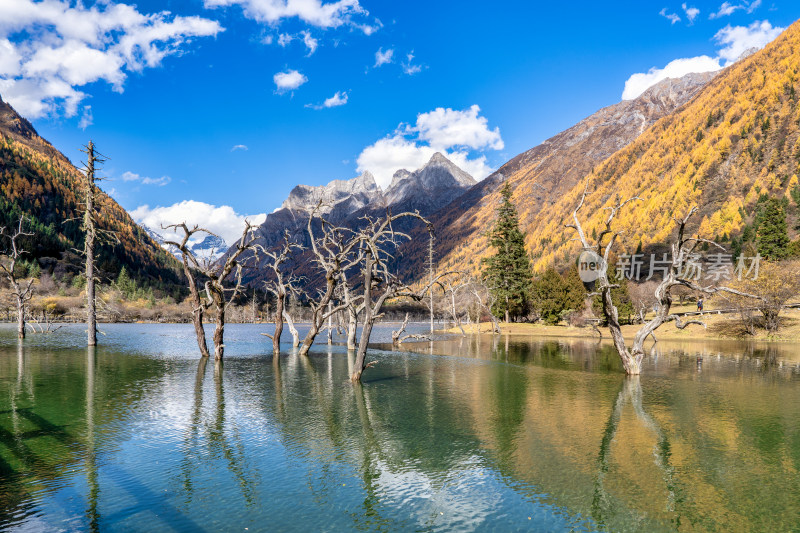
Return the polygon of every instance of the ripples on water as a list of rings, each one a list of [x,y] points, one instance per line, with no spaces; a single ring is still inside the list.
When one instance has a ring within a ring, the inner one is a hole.
[[[367,371],[363,387],[347,382],[353,359],[340,347],[322,345],[306,360],[287,351],[278,361],[267,355],[266,326],[231,325],[226,331],[228,358],[222,367],[198,360],[191,325],[108,325],[95,353],[73,348],[86,340],[82,326],[71,326],[51,335],[33,335],[19,348],[11,327],[0,326],[0,530],[346,531],[709,530],[790,530],[797,527],[800,504],[800,400],[796,346],[729,343],[664,344],[647,359],[641,379],[624,378],[612,347],[588,341],[550,341],[482,336],[406,345],[401,352],[384,345],[370,353],[380,363]],[[380,329],[376,340],[388,340],[390,328]]]

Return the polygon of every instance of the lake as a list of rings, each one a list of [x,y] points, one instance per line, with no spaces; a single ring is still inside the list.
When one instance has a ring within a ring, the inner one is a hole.
[[[100,347],[87,351],[83,326],[71,325],[50,335],[32,335],[19,346],[12,325],[0,325],[0,530],[19,531],[785,531],[800,529],[800,345],[733,342],[663,342],[646,358],[641,378],[626,378],[612,346],[594,341],[493,336],[450,337],[430,343],[406,343],[401,350],[382,344],[370,352],[378,364],[365,372],[363,386],[350,385],[348,378],[353,359],[342,346],[320,343],[307,359],[294,355],[289,345],[279,359],[271,357],[267,325],[231,325],[226,328],[226,359],[221,366],[199,360],[192,325],[117,324],[101,326]],[[382,326],[373,338],[387,342],[391,328]]]

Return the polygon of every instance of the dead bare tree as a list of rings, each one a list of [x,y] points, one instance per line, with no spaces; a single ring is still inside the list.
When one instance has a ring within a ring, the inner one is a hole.
[[[671,244],[672,259],[670,264],[664,268],[663,278],[656,288],[655,297],[658,307],[654,317],[643,325],[635,335],[633,346],[628,349],[620,327],[618,310],[612,300],[611,290],[619,286],[609,281],[607,271],[610,254],[617,239],[622,233],[612,230],[613,221],[622,208],[632,202],[640,200],[637,196],[623,201],[617,196],[614,206],[606,208],[609,213],[605,221],[605,226],[599,233],[594,244],[589,242],[578,218],[578,213],[584,204],[588,189],[588,181],[586,187],[576,208],[573,213],[574,224],[566,225],[576,231],[585,252],[594,252],[602,261],[602,265],[597,271],[596,289],[601,296],[604,314],[606,318],[615,348],[628,375],[639,375],[641,371],[641,362],[645,354],[644,344],[649,336],[655,339],[655,331],[662,325],[669,322],[675,322],[676,328],[683,329],[692,324],[706,326],[702,321],[692,320],[682,323],[678,315],[669,313],[672,303],[671,289],[678,287],[684,287],[707,294],[727,292],[744,296],[750,296],[730,288],[713,286],[702,287],[685,276],[687,264],[698,245],[705,244],[725,250],[715,242],[697,237],[685,237],[686,224],[698,209],[694,206],[682,219],[674,218],[678,229],[676,241]],[[603,243],[608,235],[610,240]]]
[[[344,303],[348,321],[347,326],[347,350],[355,350],[357,347],[357,336],[358,318],[364,307],[363,300],[363,296],[354,294],[354,290],[349,286],[346,272],[341,272],[339,288],[341,292],[341,298]]]
[[[444,290],[445,296],[449,295],[450,299],[450,310],[453,320],[459,328],[463,337],[467,337],[461,323],[461,319],[456,307],[456,298],[458,293],[468,288],[470,283],[468,278],[464,277],[464,273],[459,272],[460,276],[455,280],[449,277],[444,279],[441,284]]]
[[[400,329],[392,332],[392,343],[395,345],[399,344],[403,341],[400,340],[402,335],[405,331],[409,320],[409,314],[407,311],[405,314],[404,320],[401,325]]]
[[[87,153],[87,161],[85,167],[85,174],[86,180],[84,185],[85,203],[85,208],[83,220],[83,229],[85,236],[84,247],[87,300],[87,338],[88,346],[95,346],[97,342],[97,322],[95,280],[95,244],[98,234],[95,206],[96,182],[96,166],[106,160],[96,153],[94,143],[90,140],[82,152]]]
[[[210,353],[207,344],[203,321],[205,312],[208,307],[208,302],[204,302],[196,283],[194,269],[201,270],[197,259],[188,247],[189,240],[197,233],[207,231],[196,225],[190,229],[184,221],[184,223],[167,226],[162,226],[162,229],[183,230],[183,235],[180,241],[165,241],[165,243],[176,247],[181,253],[184,274],[187,279],[189,288],[192,308],[192,319],[196,334],[197,343],[202,357],[209,357]]]
[[[366,363],[366,353],[374,323],[383,316],[381,310],[387,300],[400,297],[405,297],[420,301],[438,280],[450,272],[436,275],[421,291],[415,291],[400,280],[398,276],[390,271],[389,263],[392,258],[391,251],[397,247],[402,240],[410,239],[410,235],[393,230],[392,224],[400,218],[414,218],[425,224],[429,229],[429,233],[433,231],[431,223],[416,212],[404,212],[396,215],[389,214],[376,220],[365,216],[366,225],[353,239],[358,242],[358,260],[363,278],[363,286],[364,322],[351,378],[352,382],[360,382],[363,371],[374,363]]]
[[[41,333],[46,334],[53,333],[65,326],[63,325],[56,325],[53,321],[54,317],[52,311],[45,310],[42,314],[41,320],[32,316],[27,325],[33,333]]]
[[[273,340],[273,355],[280,355],[280,340],[283,328],[284,316],[284,311],[287,295],[293,293],[297,294],[298,290],[293,284],[298,280],[291,274],[285,274],[282,267],[294,250],[299,251],[303,248],[290,240],[289,232],[285,231],[283,244],[279,251],[267,251],[258,244],[256,251],[264,254],[268,260],[266,267],[271,270],[274,278],[265,282],[265,290],[276,297],[275,328],[273,335],[263,334]]]
[[[241,291],[244,264],[240,259],[245,252],[255,252],[255,227],[246,219],[243,232],[233,251],[218,261],[199,260],[188,247],[189,238],[196,233],[200,232],[216,236],[212,231],[196,226],[189,230],[185,222],[164,227],[164,229],[183,230],[184,235],[180,242],[167,240],[166,244],[174,246],[181,252],[184,266],[184,272],[188,279],[193,307],[193,320],[201,355],[205,357],[209,356],[202,320],[206,310],[213,308],[215,320],[215,328],[213,338],[215,360],[220,361],[224,356],[224,337],[225,319],[227,307],[237,298]],[[204,286],[205,297],[201,298],[195,277],[197,271],[205,277]],[[234,284],[232,288],[225,287],[232,275]],[[248,257],[255,260],[254,253]]]
[[[490,290],[481,282],[479,282],[474,279],[470,279],[469,284],[469,289],[478,305],[480,309],[486,312],[490,319],[492,324],[492,334],[501,334],[499,323],[492,312],[491,308],[494,304],[495,298]],[[477,321],[478,327],[480,327],[480,317]]]
[[[35,234],[26,232],[23,228],[25,219],[24,215],[20,217],[17,229],[6,236],[6,227],[0,228],[0,236],[8,237],[9,247],[0,252],[0,269],[10,285],[16,301],[17,317],[17,330],[19,339],[24,339],[26,334],[26,307],[33,295],[33,278],[23,281],[18,277],[18,263],[26,252],[18,241],[20,237],[32,236]]]
[[[334,298],[337,285],[341,280],[342,274],[357,265],[358,259],[354,257],[354,250],[361,240],[355,237],[353,230],[334,226],[321,217],[317,217],[323,205],[321,201],[308,216],[307,231],[310,239],[315,264],[325,273],[325,287],[316,301],[310,301],[312,312],[311,321],[309,329],[299,351],[300,355],[307,356],[310,348],[319,332],[323,327],[325,321],[329,316],[346,308],[345,304],[332,308],[328,305]],[[319,220],[321,227],[321,236],[317,239],[314,229],[314,220]]]

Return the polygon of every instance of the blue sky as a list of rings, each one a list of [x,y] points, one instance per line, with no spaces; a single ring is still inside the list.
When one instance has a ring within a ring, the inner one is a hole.
[[[184,0],[121,2],[2,0],[0,7],[0,95],[30,118],[39,132],[74,161],[80,160],[79,148],[91,138],[110,159],[104,171],[111,180],[102,185],[127,209],[150,222],[187,215],[212,217],[220,232],[230,234],[237,216],[267,213],[278,207],[294,185],[352,178],[367,168],[384,184],[395,167],[415,165],[440,149],[479,178],[513,157],[605,106],[635,94],[661,76],[725,66],[747,45],[762,45],[800,16],[800,5],[790,0],[723,2],[577,2],[565,3],[444,1],[310,0]]]

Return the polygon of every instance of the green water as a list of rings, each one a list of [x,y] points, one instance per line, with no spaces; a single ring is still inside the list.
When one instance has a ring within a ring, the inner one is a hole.
[[[796,345],[761,346],[738,343],[663,343],[647,360],[640,379],[625,378],[610,347],[589,342],[477,337],[405,346],[404,351],[374,350],[378,365],[368,370],[362,387],[347,381],[352,359],[342,347],[321,345],[307,360],[287,352],[278,361],[267,355],[263,326],[234,325],[228,330],[227,359],[222,367],[196,359],[191,326],[179,325],[107,325],[98,350],[74,349],[86,337],[80,326],[30,338],[19,347],[10,328],[0,326],[0,530],[133,531],[576,531],[796,531],[800,528],[800,351]]]

